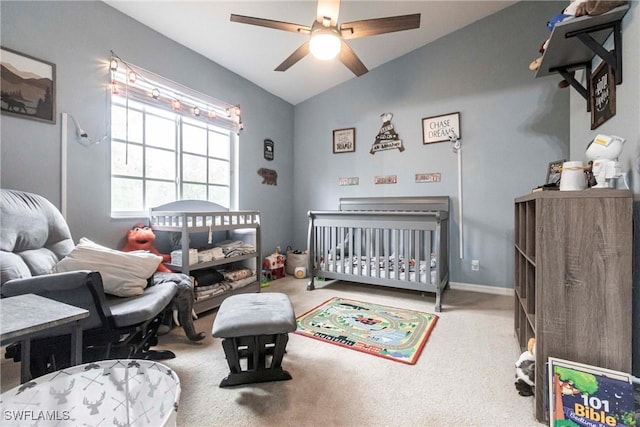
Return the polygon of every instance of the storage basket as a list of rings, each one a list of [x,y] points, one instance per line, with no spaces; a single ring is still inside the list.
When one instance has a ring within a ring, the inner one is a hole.
[[[308,252],[300,253],[300,251],[287,250],[287,255],[286,259],[285,268],[286,274],[291,275],[295,275],[295,269],[298,267],[302,267],[306,268],[308,266],[308,262],[309,256]]]

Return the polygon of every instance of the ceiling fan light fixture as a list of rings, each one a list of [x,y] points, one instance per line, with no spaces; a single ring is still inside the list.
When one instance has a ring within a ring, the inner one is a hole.
[[[334,30],[328,29],[322,29],[313,32],[309,44],[309,49],[314,57],[321,60],[327,60],[335,58],[340,53],[341,47],[341,41],[339,36]]]

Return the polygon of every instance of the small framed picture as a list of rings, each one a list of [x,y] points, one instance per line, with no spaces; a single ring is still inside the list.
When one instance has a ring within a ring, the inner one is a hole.
[[[355,128],[347,128],[343,129],[338,129],[333,131],[333,154],[340,153],[355,152]]]
[[[428,117],[422,119],[423,140],[423,144],[450,141],[451,138],[461,139],[460,120],[460,113],[458,112],[443,115]]]
[[[265,159],[270,161],[274,160],[274,142],[270,139],[265,139],[264,142],[264,157]]]
[[[590,92],[591,130],[595,129],[608,120],[616,114],[616,83],[613,69],[603,60],[589,78]]]
[[[1,94],[0,111],[4,114],[37,120],[55,124],[55,70],[55,64],[0,46],[0,62],[2,66],[0,77],[2,90]]]
[[[559,186],[560,184],[561,173],[563,164],[567,159],[561,159],[559,160],[553,161],[549,163],[545,182],[545,186],[549,187],[554,186]]]

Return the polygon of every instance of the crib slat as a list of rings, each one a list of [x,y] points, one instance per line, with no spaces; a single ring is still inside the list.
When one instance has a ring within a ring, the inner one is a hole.
[[[414,257],[413,255],[414,263],[414,281],[420,283],[420,263],[421,259],[420,254],[420,237],[421,233],[420,230],[412,230],[414,237]]]
[[[425,248],[426,268],[426,272],[427,276],[426,279],[426,283],[431,283],[431,253],[435,250],[432,246],[433,242],[432,241],[432,232],[426,232],[425,235]]]
[[[375,247],[373,262],[372,266],[373,270],[373,277],[380,277],[380,263],[381,259],[380,252],[380,238],[381,238],[380,234],[381,230],[379,229],[375,229],[373,235],[374,233],[374,249]]]

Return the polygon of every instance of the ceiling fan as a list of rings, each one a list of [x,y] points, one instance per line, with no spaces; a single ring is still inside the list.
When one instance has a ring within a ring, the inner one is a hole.
[[[340,0],[317,0],[317,16],[311,27],[292,23],[240,15],[231,14],[230,20],[234,22],[248,24],[309,35],[309,39],[298,48],[275,69],[275,71],[285,71],[304,57],[310,52],[319,59],[331,59],[337,56],[339,60],[357,76],[363,75],[368,72],[367,68],[348,45],[345,40],[419,28],[420,24],[420,14],[414,14],[380,18],[355,21],[341,24],[337,24],[339,14]]]

